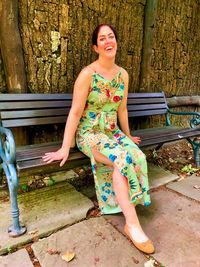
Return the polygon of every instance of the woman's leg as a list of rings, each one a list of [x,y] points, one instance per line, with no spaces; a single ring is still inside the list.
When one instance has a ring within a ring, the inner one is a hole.
[[[94,149],[92,149],[92,153],[93,155],[95,160],[102,163],[107,164],[113,167],[113,188],[119,204],[125,217],[126,223],[129,231],[136,242],[144,242],[148,240],[148,238],[143,231],[139,222],[136,212],[134,204],[130,202],[129,197],[129,191],[127,182],[114,163],[101,153],[98,151]]]

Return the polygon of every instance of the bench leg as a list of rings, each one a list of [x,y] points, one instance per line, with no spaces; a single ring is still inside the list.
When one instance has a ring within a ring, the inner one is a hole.
[[[199,157],[199,153],[200,143],[199,143],[197,138],[194,138],[194,140],[192,140],[189,138],[186,139],[190,142],[190,143],[192,146],[194,152],[194,156],[197,168],[200,167]]]
[[[21,235],[25,233],[26,232],[26,228],[25,225],[21,225],[20,227],[19,218],[19,210],[17,200],[17,195],[18,181],[16,169],[14,165],[15,164],[8,164],[8,165],[4,163],[3,166],[6,176],[8,183],[10,196],[11,202],[11,213],[13,221],[13,225],[12,225],[8,228],[8,232],[10,237],[16,237]]]

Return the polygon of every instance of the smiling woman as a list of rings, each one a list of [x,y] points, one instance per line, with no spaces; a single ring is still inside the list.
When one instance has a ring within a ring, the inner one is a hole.
[[[64,164],[68,157],[70,146],[74,134],[76,131],[76,140],[78,148],[90,158],[95,182],[95,187],[100,210],[102,214],[118,213],[122,211],[126,219],[125,232],[130,238],[136,247],[146,253],[154,253],[154,247],[152,243],[144,233],[139,222],[135,209],[136,204],[150,205],[150,199],[146,159],[144,155],[137,145],[141,140],[137,137],[131,137],[128,122],[127,104],[128,86],[128,72],[114,63],[117,50],[117,35],[115,29],[111,26],[107,24],[97,26],[93,33],[92,39],[94,51],[98,54],[98,59],[82,70],[77,79],[74,86],[73,100],[71,109],[66,124],[62,147],[56,152],[50,153],[46,153],[43,159],[48,163],[57,160],[61,160],[60,167]],[[118,118],[121,127],[121,131],[116,123]]]

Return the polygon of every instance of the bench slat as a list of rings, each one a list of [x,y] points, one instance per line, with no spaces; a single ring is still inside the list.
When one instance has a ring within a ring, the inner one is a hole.
[[[2,100],[3,101],[8,101],[6,102],[18,101],[35,100],[71,100],[73,96],[72,94],[0,94],[0,104]]]
[[[129,110],[128,115],[129,119],[131,117],[139,117],[144,116],[157,115],[166,114],[167,112],[167,110],[165,109],[161,109],[159,110],[153,110],[137,111],[130,111]]]
[[[24,147],[23,151],[16,151],[16,157],[18,162],[21,161],[33,159],[37,158],[41,158],[41,156],[45,155],[43,154],[49,152],[53,152],[57,150],[61,147],[62,142],[60,141],[61,142],[56,142],[51,144],[51,145],[46,146],[42,146],[39,144],[35,145],[32,147],[28,145]]]
[[[142,141],[139,145],[140,147],[150,145],[160,144],[168,142],[170,142],[183,139],[189,137],[195,137],[200,135],[200,132],[186,132],[188,133],[183,133],[181,136],[181,137],[176,134],[175,135],[171,135],[164,137],[162,136],[161,138],[149,139]]]
[[[4,103],[0,103],[0,110],[6,110],[25,109],[42,108],[51,108],[55,107],[56,108],[67,107],[71,107],[71,101],[67,101],[68,100],[64,101],[32,101],[20,102]]]
[[[42,160],[42,158],[37,159],[39,158],[31,160],[25,161],[23,161],[17,162],[17,167],[18,171],[27,171],[25,170],[30,169],[37,168],[48,165]],[[68,158],[67,163],[71,161],[77,161],[75,160],[85,159],[86,157],[83,153],[79,152],[74,152],[76,153],[70,153]],[[60,161],[56,161],[52,163],[50,164],[52,165],[57,165],[61,162]]]
[[[164,98],[128,98],[127,101],[128,106],[130,104],[148,104],[146,103],[152,104],[157,103],[161,103],[165,104],[165,102]]]
[[[164,98],[164,94],[161,92],[159,93],[130,93],[128,94],[128,98],[151,98],[160,97]]]
[[[3,120],[2,123],[3,127],[20,127],[25,126],[49,124],[65,123],[67,118],[67,115],[65,116],[49,117],[45,118],[41,118],[23,119],[24,120],[20,119]]]
[[[61,115],[68,115],[70,108],[66,108],[62,109],[61,108],[59,109],[45,109],[35,110],[17,111],[5,111],[1,112],[1,119],[3,120],[7,119],[22,118],[40,117],[47,117]]]
[[[168,127],[164,127],[162,131],[161,129],[157,130],[156,128],[150,132],[148,128],[147,131],[138,131],[138,132],[142,138],[142,140],[155,139],[163,137],[166,137],[172,135],[179,135],[181,136],[185,134],[195,134],[195,135],[200,133],[200,130],[196,129],[186,128],[174,127],[166,126]],[[136,133],[137,131],[136,132],[133,133]]]
[[[132,105],[127,107],[128,109],[128,111],[138,111],[149,110],[164,109],[166,110],[166,105],[164,104],[148,104],[146,105]]]

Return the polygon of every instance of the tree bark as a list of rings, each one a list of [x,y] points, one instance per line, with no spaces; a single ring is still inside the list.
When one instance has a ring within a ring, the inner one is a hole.
[[[154,29],[154,25],[156,17],[157,7],[157,0],[147,0],[147,3],[145,7],[144,24],[144,36],[142,52],[142,58],[140,74],[140,91],[145,91],[148,89],[149,92],[151,84],[150,78],[151,74],[151,59],[153,43]]]
[[[173,96],[175,97],[167,98],[167,103],[169,107],[187,106],[200,106],[200,96]]]
[[[25,71],[22,46],[21,39],[18,26],[18,0],[1,0],[0,3],[0,45],[3,61],[7,84],[8,92],[13,93],[19,93],[26,92],[27,90]]]

